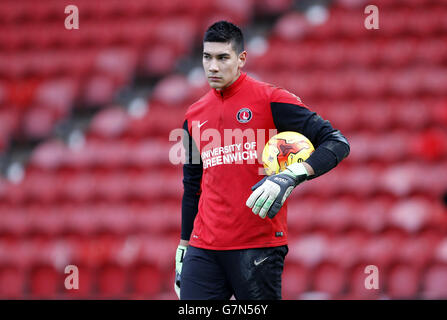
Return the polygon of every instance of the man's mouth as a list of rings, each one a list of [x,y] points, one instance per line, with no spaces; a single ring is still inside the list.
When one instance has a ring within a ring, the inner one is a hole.
[[[219,77],[208,77],[209,80],[214,81],[218,81],[222,79]]]

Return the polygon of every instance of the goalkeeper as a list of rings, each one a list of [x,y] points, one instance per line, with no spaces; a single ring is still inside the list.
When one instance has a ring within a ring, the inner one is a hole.
[[[243,35],[238,27],[226,21],[219,21],[207,29],[203,42],[203,66],[211,90],[187,110],[184,121],[186,160],[183,169],[184,194],[182,200],[182,221],[181,238],[176,255],[176,272],[175,289],[180,299],[228,299],[234,295],[236,299],[281,299],[281,279],[285,257],[288,251],[287,242],[287,198],[295,187],[306,180],[316,178],[332,169],[349,154],[350,148],[347,139],[327,121],[308,109],[296,96],[281,88],[255,80],[241,70],[246,61],[247,54],[244,48]],[[209,129],[223,137],[226,130],[265,130],[264,142],[268,139],[268,131],[275,128],[278,132],[293,131],[306,135],[316,149],[305,162],[290,165],[282,173],[260,179],[259,170],[263,166],[256,161],[226,162],[214,154],[216,150],[231,150],[234,156],[253,155],[244,146],[257,144],[256,137],[246,137],[246,143],[236,146],[231,142],[225,141],[216,148],[216,141],[205,145],[199,143],[193,132]]]

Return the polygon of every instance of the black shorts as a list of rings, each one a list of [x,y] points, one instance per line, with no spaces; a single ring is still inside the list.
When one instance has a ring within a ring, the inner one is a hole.
[[[184,258],[181,276],[180,294],[182,300],[209,300],[213,299],[222,300],[230,299],[233,294],[237,300],[281,300],[281,280],[285,258],[289,248],[285,245],[276,247],[218,251],[203,249],[190,246]]]

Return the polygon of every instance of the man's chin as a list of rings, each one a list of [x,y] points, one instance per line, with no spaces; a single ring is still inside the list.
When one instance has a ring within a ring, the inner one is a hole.
[[[211,88],[218,90],[221,90],[222,89],[222,85],[220,83],[213,81],[208,81],[209,84]]]

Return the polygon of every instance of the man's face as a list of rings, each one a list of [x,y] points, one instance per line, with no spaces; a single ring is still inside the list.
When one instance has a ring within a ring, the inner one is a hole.
[[[245,63],[246,55],[245,51],[239,54],[236,53],[230,43],[212,42],[204,42],[203,59],[203,66],[209,85],[213,88],[219,90],[226,88],[234,82],[238,77],[241,69]]]

